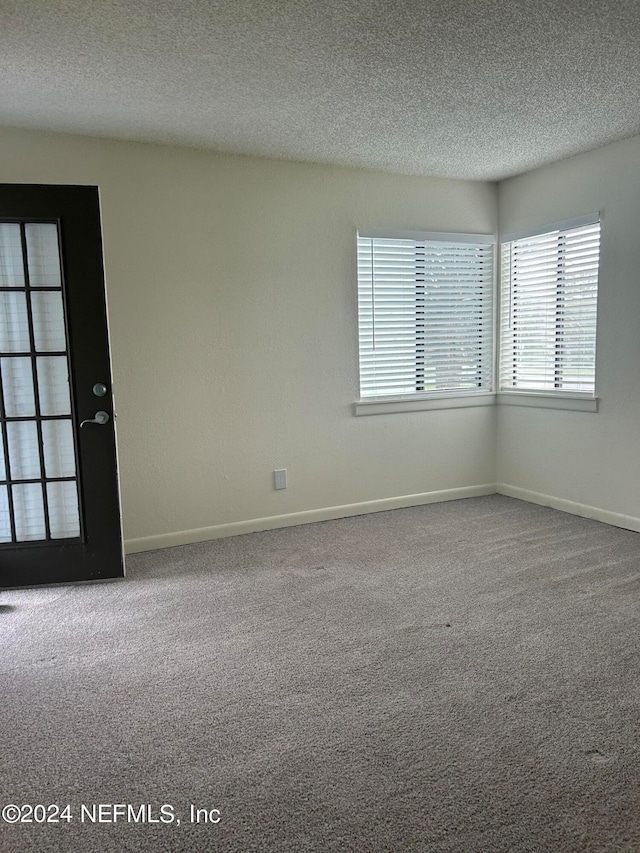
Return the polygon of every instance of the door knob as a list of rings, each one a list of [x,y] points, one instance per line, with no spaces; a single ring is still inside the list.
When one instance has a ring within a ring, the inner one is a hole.
[[[97,424],[102,425],[106,424],[109,420],[109,414],[105,411],[101,410],[96,413],[93,419],[86,419],[81,422],[80,427],[82,428],[86,424],[94,423]]]

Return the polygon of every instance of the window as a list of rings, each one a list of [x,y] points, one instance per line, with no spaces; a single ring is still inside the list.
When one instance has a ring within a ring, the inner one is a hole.
[[[593,215],[502,243],[501,276],[501,390],[584,395],[595,395],[595,357],[600,227],[599,216]]]
[[[357,236],[360,390],[361,400],[423,398],[448,392],[465,394],[490,393],[492,384],[492,332],[493,238],[482,235],[422,234],[414,232],[382,235],[377,232],[362,232]]]

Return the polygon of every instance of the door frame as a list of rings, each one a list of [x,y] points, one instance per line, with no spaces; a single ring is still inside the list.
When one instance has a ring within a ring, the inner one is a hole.
[[[2,184],[0,188],[0,221],[10,222],[29,221],[57,222],[63,281],[62,288],[69,359],[71,410],[76,451],[80,522],[80,539],[0,544],[0,588],[96,580],[124,577],[124,559],[118,466],[106,297],[99,191],[97,186],[74,186]],[[97,410],[106,410],[110,417],[108,424],[79,426],[82,420],[93,418]],[[108,389],[105,397],[94,396],[93,388],[96,383],[103,383]]]

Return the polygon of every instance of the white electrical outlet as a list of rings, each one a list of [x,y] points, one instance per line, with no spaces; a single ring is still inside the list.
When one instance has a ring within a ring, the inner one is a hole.
[[[278,469],[274,471],[274,486],[276,490],[281,489],[287,489],[287,469]]]

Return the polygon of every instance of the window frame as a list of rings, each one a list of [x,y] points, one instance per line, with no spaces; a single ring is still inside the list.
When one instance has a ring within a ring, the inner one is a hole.
[[[497,266],[496,248],[498,244],[498,235],[483,233],[405,231],[387,229],[359,229],[356,233],[356,247],[359,238],[370,239],[385,239],[448,244],[455,243],[491,247],[491,261],[490,282],[488,295],[490,310],[488,326],[491,334],[491,344],[488,349],[489,367],[489,386],[476,389],[455,389],[422,391],[406,394],[396,394],[373,396],[360,396],[354,405],[354,415],[368,415],[452,408],[461,408],[494,405],[496,401],[497,301]],[[357,296],[358,366],[359,392],[361,388],[361,363],[362,345],[360,300]],[[361,282],[356,269],[357,286]]]
[[[601,252],[603,211],[592,213],[500,235],[499,252],[500,283],[498,301],[497,356],[496,360],[497,382],[497,405],[511,405],[531,407],[562,409],[572,411],[598,412],[599,406],[599,399],[597,395],[597,351],[598,307],[601,269]],[[596,224],[600,225],[599,240],[598,276],[595,327],[596,339],[594,361],[594,377],[593,390],[576,390],[541,388],[517,388],[503,384],[503,364],[502,353],[505,334],[503,330],[505,311],[505,293],[512,294],[512,282],[510,276],[506,287],[503,278],[503,255],[505,246],[519,240],[535,237],[542,237],[557,231],[561,232]]]

